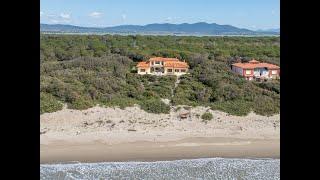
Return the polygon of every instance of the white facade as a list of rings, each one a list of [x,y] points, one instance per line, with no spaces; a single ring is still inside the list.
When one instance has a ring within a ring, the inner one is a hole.
[[[142,63],[140,61],[140,65],[136,66],[139,68],[137,68],[138,74],[145,75],[143,74],[160,75],[158,76],[165,75],[173,75],[180,76],[188,73],[188,65],[184,62],[183,62],[176,60],[171,60],[167,61],[163,60],[153,60],[148,62]]]
[[[148,67],[144,68],[140,67],[139,66],[137,72],[138,70],[138,74],[144,75],[145,74],[150,74],[150,68]]]
[[[139,66],[138,70],[138,74],[142,75],[146,74],[157,75],[173,75],[180,76],[186,74],[187,74],[188,70],[187,68],[169,68],[165,67],[160,70],[156,69],[158,70],[154,69],[152,72],[151,68],[147,67],[148,68],[140,68]]]

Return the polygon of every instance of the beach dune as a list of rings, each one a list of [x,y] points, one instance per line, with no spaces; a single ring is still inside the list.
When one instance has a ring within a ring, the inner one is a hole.
[[[268,117],[257,115],[253,113],[243,117],[229,115],[219,111],[214,111],[206,107],[196,107],[189,110],[191,116],[186,119],[179,119],[179,113],[186,111],[182,108],[172,107],[170,114],[154,114],[143,111],[138,106],[128,107],[124,109],[116,108],[106,108],[98,106],[87,110],[76,110],[64,109],[60,111],[52,113],[45,113],[40,116],[41,121],[40,138],[40,163],[52,163],[76,161],[85,162],[128,161],[150,161],[182,159],[216,157],[276,158],[280,158],[280,115],[276,115]],[[205,124],[200,117],[204,112],[208,112],[212,113],[214,118]]]

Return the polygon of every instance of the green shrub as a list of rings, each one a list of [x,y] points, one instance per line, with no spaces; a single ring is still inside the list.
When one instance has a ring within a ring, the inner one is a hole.
[[[279,94],[280,94],[280,82],[276,80],[272,80],[274,81],[262,82],[256,82],[255,84],[260,87],[264,89],[266,89],[270,91],[273,91]]]
[[[225,112],[232,115],[243,116],[247,115],[251,110],[252,106],[252,103],[250,102],[245,101],[241,100],[236,100],[238,101],[231,101],[217,102],[212,104],[211,107],[211,108],[215,110],[219,110]]]
[[[50,94],[46,93],[40,93],[40,114],[54,112],[62,109],[63,108],[63,104],[58,101],[55,97]]]
[[[201,115],[201,119],[203,119],[205,121],[209,121],[213,119],[213,115],[211,113],[207,112],[205,112],[205,113]]]
[[[118,106],[119,108],[124,109],[125,107],[129,107],[139,103],[139,101],[132,98],[126,98],[117,97],[113,98],[109,100],[102,101],[102,105],[103,104],[110,107]]]
[[[214,93],[214,98],[221,101],[225,100],[226,101],[237,99],[242,96],[242,91],[236,85],[228,84],[221,84],[216,90]]]
[[[148,112],[153,113],[159,114],[160,113],[169,113],[170,109],[170,106],[169,106],[163,102],[159,99],[156,99],[152,98],[154,99],[149,99],[141,102],[140,105],[142,109]]]
[[[254,101],[253,110],[256,113],[262,115],[270,116],[271,115],[276,114],[280,112],[280,105],[279,101],[276,101],[270,97],[266,96],[257,96]]]
[[[258,114],[268,115],[279,112],[280,104],[280,80],[260,83],[250,82],[230,70],[230,64],[238,57],[244,57],[248,60],[255,58],[259,60],[280,65],[280,37],[192,37],[158,36],[129,36],[107,35],[100,36],[92,35],[77,36],[73,35],[46,35],[40,34],[40,92],[44,93],[41,102],[41,113],[55,111],[61,105],[56,102],[68,103],[71,108],[84,109],[97,104],[102,104],[108,106],[119,106],[123,108],[137,104],[151,112],[167,112],[168,107],[160,104],[160,98],[170,99],[173,105],[206,106],[236,115],[244,115],[252,110]],[[143,76],[136,74],[136,61],[146,60],[154,55],[166,57],[176,57],[186,61],[190,66],[189,74],[181,76],[179,85],[175,89],[173,98],[171,94],[177,76],[157,76],[147,75]],[[162,108],[155,108],[158,104]],[[48,94],[53,95],[48,99]],[[148,101],[147,99],[157,99]]]
[[[94,105],[92,101],[86,98],[82,97],[76,99],[75,100],[68,104],[68,108],[73,109],[83,110],[86,109],[93,107]]]

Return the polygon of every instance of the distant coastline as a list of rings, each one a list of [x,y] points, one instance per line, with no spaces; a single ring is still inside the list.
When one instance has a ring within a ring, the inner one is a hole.
[[[237,27],[229,25],[222,25],[214,23],[209,24],[204,22],[197,22],[199,23],[188,24],[190,23],[174,24],[167,23],[159,24],[135,25],[124,25],[108,27],[87,27],[77,26],[65,24],[40,24],[40,31],[46,33],[60,33],[64,34],[68,33],[75,34],[86,34],[90,35],[97,34],[97,35],[104,34],[135,35],[160,35],[164,36],[168,35],[183,36],[243,36],[280,36],[280,29],[276,30],[258,30],[256,31]]]
[[[75,33],[67,32],[40,32],[41,34],[52,35],[102,35],[100,36],[107,35],[114,35],[127,36],[132,35],[151,36],[185,36],[204,37],[280,37],[280,34],[268,34],[250,35],[227,35],[229,34],[219,35],[201,34],[161,34],[143,33],[99,33],[91,32],[83,33],[79,33],[73,32]]]

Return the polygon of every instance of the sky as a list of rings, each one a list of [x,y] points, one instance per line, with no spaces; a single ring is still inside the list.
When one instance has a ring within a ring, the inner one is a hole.
[[[202,22],[232,25],[241,28],[245,28],[253,30],[263,29],[280,28],[280,0],[40,0],[40,23],[53,24],[66,24],[91,27],[107,27],[121,25],[144,25],[154,23],[173,23],[173,24]]]

